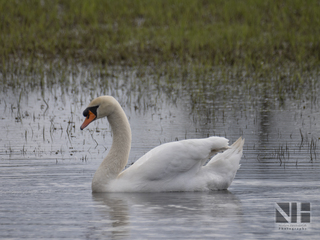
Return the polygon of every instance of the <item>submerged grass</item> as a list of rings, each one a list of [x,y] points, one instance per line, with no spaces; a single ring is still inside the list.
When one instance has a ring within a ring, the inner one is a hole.
[[[184,69],[210,69],[214,66],[232,66],[262,73],[272,68],[292,65],[301,69],[311,69],[317,67],[320,62],[320,3],[316,0],[273,1],[269,0],[258,1],[252,0],[209,1],[205,0],[148,0],[122,0],[118,1],[108,0],[34,0],[24,1],[0,0],[0,57],[1,71],[3,75],[17,66],[11,61],[24,59],[30,71],[39,61],[53,62],[58,59],[73,63],[95,63],[106,65],[138,66],[142,65],[171,67],[173,63]]]

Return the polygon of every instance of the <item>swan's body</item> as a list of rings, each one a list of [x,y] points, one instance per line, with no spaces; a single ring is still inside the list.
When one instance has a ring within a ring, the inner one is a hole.
[[[80,129],[85,128],[89,123],[98,118],[107,117],[112,129],[113,135],[113,142],[109,152],[97,170],[92,181],[92,192],[146,192],[169,191],[203,191],[227,189],[233,180],[237,171],[240,167],[239,163],[241,158],[244,141],[240,137],[230,148],[228,145],[228,140],[222,137],[211,137],[203,139],[192,139],[173,142],[161,145],[153,149],[144,155],[131,166],[122,172],[127,163],[131,146],[131,131],[129,123],[125,114],[119,103],[112,96],[104,96],[96,98],[92,101],[84,112],[86,119]],[[225,151],[216,155],[204,166],[208,158],[220,151]]]

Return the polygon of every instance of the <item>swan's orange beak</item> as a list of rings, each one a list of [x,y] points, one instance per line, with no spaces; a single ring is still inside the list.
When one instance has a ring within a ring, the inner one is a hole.
[[[86,127],[93,121],[96,119],[96,115],[89,110],[88,113],[87,117],[86,118],[80,128],[82,130]]]

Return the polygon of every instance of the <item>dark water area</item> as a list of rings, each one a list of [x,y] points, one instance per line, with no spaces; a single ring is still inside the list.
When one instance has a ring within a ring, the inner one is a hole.
[[[5,86],[0,94],[1,127],[0,144],[0,239],[28,239],[59,238],[94,239],[168,239],[172,238],[195,239],[229,238],[246,239],[267,239],[274,238],[297,239],[316,239],[320,231],[319,183],[320,157],[319,145],[320,123],[317,77],[313,76],[314,86],[280,95],[263,86],[259,92],[243,85],[219,84],[214,88],[209,84],[167,80],[162,78],[139,78],[136,73],[119,73],[114,76],[94,78],[84,71],[76,76],[70,76],[69,82],[50,84],[50,77],[45,78],[45,87],[34,86],[25,82],[17,87]],[[82,112],[92,98],[105,94],[116,97],[127,114],[132,130],[132,146],[128,166],[149,150],[162,143],[189,138],[200,138],[214,135],[227,137],[231,143],[241,136],[246,139],[241,166],[232,185],[227,191],[178,193],[127,193],[91,194],[91,178],[111,146],[112,140],[111,130],[106,119],[96,121],[85,130],[80,132],[80,126],[83,120]],[[303,213],[310,214],[310,222],[281,224],[276,222],[276,210],[278,203],[310,203],[310,210]]]

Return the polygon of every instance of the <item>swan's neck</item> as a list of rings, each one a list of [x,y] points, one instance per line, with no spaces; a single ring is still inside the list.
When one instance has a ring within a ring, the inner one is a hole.
[[[97,170],[93,178],[92,185],[92,191],[97,192],[104,191],[111,179],[115,179],[124,168],[126,166],[128,159],[131,146],[131,131],[129,123],[125,114],[119,103],[117,106],[113,113],[108,116],[108,120],[110,125],[112,129],[113,136],[113,140],[112,145],[108,154],[103,161]]]

